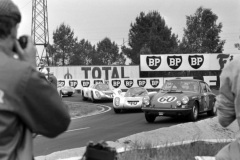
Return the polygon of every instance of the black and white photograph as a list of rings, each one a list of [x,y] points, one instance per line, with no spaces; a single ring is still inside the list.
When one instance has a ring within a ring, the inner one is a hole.
[[[240,0],[0,0],[0,160],[240,160],[240,4]]]

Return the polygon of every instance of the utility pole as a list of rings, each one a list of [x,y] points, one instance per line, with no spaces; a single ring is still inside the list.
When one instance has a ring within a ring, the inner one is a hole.
[[[44,62],[47,63],[48,67],[50,65],[49,62],[49,39],[48,20],[47,1],[48,0],[32,0],[32,20],[31,31],[31,35],[37,48],[38,52],[36,57],[37,63],[38,66],[40,62]],[[42,53],[39,54],[39,50],[42,50]]]

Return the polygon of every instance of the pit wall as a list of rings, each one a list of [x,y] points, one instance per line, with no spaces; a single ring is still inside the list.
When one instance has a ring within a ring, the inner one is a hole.
[[[171,79],[179,78],[190,79],[194,79],[194,77],[162,77],[158,78],[138,78],[118,79],[112,79],[108,80],[100,79],[58,79],[58,83],[62,86],[71,86],[75,88],[76,90],[80,90],[84,87],[88,87],[94,84],[99,83],[105,83],[109,84],[110,88],[115,89],[119,88],[120,89],[125,90],[132,87],[143,87],[150,90],[153,89],[153,90],[161,88],[165,81]],[[216,87],[217,81],[217,76],[204,76],[203,79],[206,83],[208,83],[210,87]]]

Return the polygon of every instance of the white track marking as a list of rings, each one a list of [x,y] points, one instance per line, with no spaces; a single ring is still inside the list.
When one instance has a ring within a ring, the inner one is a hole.
[[[68,130],[64,133],[69,132],[70,132],[82,130],[89,129],[91,127],[87,127],[83,128],[76,129],[70,130]]]
[[[101,108],[101,110],[95,113],[90,114],[86,115],[73,118],[70,118],[73,120],[82,118],[91,116],[100,114],[105,113],[111,110],[111,107],[105,105],[95,104],[90,104],[93,105],[97,106]],[[80,130],[84,130],[89,128],[91,127],[84,127],[86,128],[81,128],[70,130],[65,131],[65,133],[70,132],[78,131]],[[85,103],[83,102],[74,102],[66,101],[65,102],[78,104]],[[104,107],[107,108],[105,111]]]
[[[95,113],[90,114],[86,115],[73,118],[70,119],[73,119],[71,120],[78,119],[91,116],[105,113],[111,110],[111,107],[105,105],[95,104],[91,104],[89,105],[94,105],[100,107],[101,109],[101,110]],[[69,103],[82,104],[80,103],[88,104],[83,102],[78,102],[64,101]],[[105,111],[103,107],[107,108]]]

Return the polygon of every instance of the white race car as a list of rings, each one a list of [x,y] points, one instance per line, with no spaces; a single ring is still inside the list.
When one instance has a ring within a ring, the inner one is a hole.
[[[151,96],[157,93],[158,92],[148,92],[145,88],[139,87],[131,87],[133,88],[129,88],[126,93],[121,93],[121,94],[114,97],[113,102],[113,108],[115,112],[115,113],[119,113],[123,110],[132,109],[141,109],[144,100],[145,101],[149,101],[150,97]]]
[[[114,96],[121,94],[121,89],[110,89],[109,85],[104,83],[97,83],[99,84],[95,84],[89,87],[84,87],[81,92],[82,98],[84,101],[88,99],[89,99],[93,102],[95,102],[97,100],[112,100]]]

